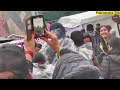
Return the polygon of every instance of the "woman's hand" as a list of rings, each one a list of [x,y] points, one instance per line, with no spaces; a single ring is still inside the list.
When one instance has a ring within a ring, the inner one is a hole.
[[[108,46],[108,52],[110,53],[112,50],[112,48],[109,44]]]
[[[29,41],[27,41],[27,37],[25,38],[24,43],[24,47],[26,58],[26,60],[30,60],[28,61],[32,62],[32,59],[35,52],[35,39],[34,41],[35,34],[32,34],[32,39]]]
[[[25,51],[32,51],[34,54],[35,50],[35,39],[34,41],[35,34],[33,32],[32,37],[33,38],[29,41],[27,41],[27,37],[25,38],[24,43],[24,47]]]
[[[46,36],[41,38],[43,39],[43,40],[47,42],[47,43],[51,48],[57,52],[59,52],[61,48],[61,47],[58,41],[58,37],[54,34],[46,30],[45,29]]]

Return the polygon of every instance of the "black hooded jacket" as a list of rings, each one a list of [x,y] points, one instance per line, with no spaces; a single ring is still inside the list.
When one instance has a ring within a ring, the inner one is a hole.
[[[86,59],[81,55],[75,52],[73,52],[73,51],[66,48],[67,49],[62,49],[60,53],[60,60],[58,61],[54,70],[53,77],[53,79],[100,79],[98,78],[102,77],[100,70],[95,66],[92,65],[89,60]]]
[[[101,66],[101,71],[105,79],[120,79],[120,55],[110,55],[108,56],[103,58],[103,60],[100,66]]]
[[[100,66],[101,66],[101,71],[105,79],[120,79],[120,38],[115,37],[111,36],[113,37],[110,37],[109,44],[112,48],[112,50],[108,55],[103,57],[103,60]]]

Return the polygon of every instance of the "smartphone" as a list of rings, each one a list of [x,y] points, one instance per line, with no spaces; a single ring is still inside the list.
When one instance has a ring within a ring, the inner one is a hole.
[[[32,38],[32,33],[34,30],[33,29],[32,20],[32,16],[30,16],[30,17],[26,19],[26,29],[27,41],[30,41]]]
[[[33,21],[33,26],[35,34],[38,38],[46,36],[45,35],[45,30],[46,26],[45,21],[43,15],[36,15],[38,16],[33,16],[33,17],[32,21],[33,19],[32,23]]]
[[[45,35],[45,31],[46,25],[43,15],[39,15],[35,16],[32,16],[27,19],[26,20],[26,25],[27,35],[28,41],[31,40],[32,32],[36,33],[35,34],[35,39],[38,38],[46,36]]]

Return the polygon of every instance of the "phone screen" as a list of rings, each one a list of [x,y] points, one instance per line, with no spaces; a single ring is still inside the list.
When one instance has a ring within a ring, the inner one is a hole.
[[[33,19],[33,24],[34,30],[37,35],[42,36],[44,35],[44,22],[42,17],[37,17]]]

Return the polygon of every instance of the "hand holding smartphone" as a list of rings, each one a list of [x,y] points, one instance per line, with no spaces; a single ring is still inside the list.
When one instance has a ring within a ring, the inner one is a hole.
[[[44,37],[45,35],[45,30],[46,26],[45,21],[43,15],[39,15],[35,16],[30,16],[30,17],[26,19],[26,31],[27,37],[27,41],[30,41],[31,40],[32,32],[36,33],[35,34],[35,39],[38,38]]]

